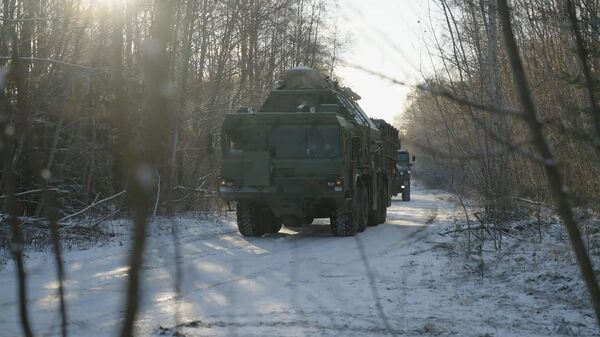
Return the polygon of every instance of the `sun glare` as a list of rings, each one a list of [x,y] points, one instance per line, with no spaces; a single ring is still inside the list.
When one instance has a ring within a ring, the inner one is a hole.
[[[88,2],[90,10],[104,10],[111,9],[117,6],[122,6],[127,0],[85,0]]]

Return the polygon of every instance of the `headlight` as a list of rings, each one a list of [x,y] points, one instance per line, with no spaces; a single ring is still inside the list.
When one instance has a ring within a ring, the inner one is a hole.
[[[232,187],[234,186],[234,182],[232,181],[227,180],[223,179],[222,181],[221,179],[220,186],[223,187]]]
[[[335,191],[338,192],[343,190],[343,178],[339,177],[334,180],[331,180],[327,181],[327,186],[331,188],[334,188]]]

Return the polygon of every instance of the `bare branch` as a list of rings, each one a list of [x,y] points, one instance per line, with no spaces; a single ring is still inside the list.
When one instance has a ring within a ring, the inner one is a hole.
[[[21,192],[17,193],[13,195],[2,195],[0,196],[0,200],[12,197],[17,197],[44,192],[44,191],[61,192],[61,190],[57,188],[50,188],[48,189],[37,189]]]
[[[441,88],[437,88],[426,85],[420,84],[414,86],[416,88],[422,91],[425,91],[435,95],[447,98],[461,105],[486,111],[502,115],[510,116],[523,119],[523,114],[522,112],[499,108],[475,102],[465,98],[459,97],[450,91]],[[403,81],[397,79],[379,72],[371,70],[359,65],[344,62],[345,65],[356,69],[385,80],[397,85],[404,86],[413,86]]]
[[[47,58],[31,57],[19,57],[19,60],[26,61],[33,61],[46,62],[56,64],[64,65],[70,67],[76,68],[89,71],[95,71],[108,72],[112,70],[108,68],[98,68],[86,66],[82,65],[59,60]],[[4,56],[0,56],[0,60],[10,60],[12,57]]]
[[[68,220],[72,218],[80,215],[97,206],[106,202],[114,199],[125,194],[127,190],[124,190],[112,196],[103,199],[99,201],[96,201],[79,211],[70,215],[64,217],[57,221],[60,223],[63,223]]]

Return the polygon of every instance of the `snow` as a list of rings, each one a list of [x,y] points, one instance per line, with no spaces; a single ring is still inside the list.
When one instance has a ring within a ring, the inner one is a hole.
[[[385,224],[370,228],[353,238],[337,238],[332,236],[325,220],[306,228],[283,229],[281,233],[261,238],[244,238],[238,233],[233,218],[217,221],[202,220],[187,216],[170,219],[158,218],[152,223],[143,268],[143,301],[137,325],[138,336],[481,336],[598,336],[598,330],[567,241],[549,239],[542,245],[507,240],[501,252],[465,258],[460,239],[444,237],[437,234],[454,226],[458,209],[453,197],[440,192],[423,189],[417,185],[413,190],[412,202],[393,201]],[[122,316],[129,247],[129,224],[122,221],[108,224],[117,234],[108,245],[65,251],[67,301],[71,336],[116,336]],[[26,261],[31,318],[35,331],[44,336],[60,335],[58,312],[57,286],[51,252],[29,252]],[[9,290],[0,293],[0,336],[20,336],[14,266],[9,262],[0,268],[0,288]],[[174,292],[176,251],[171,232],[174,223],[178,226],[182,254],[177,260],[182,268],[181,297]]]

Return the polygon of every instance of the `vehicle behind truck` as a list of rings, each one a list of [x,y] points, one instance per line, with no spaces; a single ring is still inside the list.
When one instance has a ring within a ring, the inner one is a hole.
[[[411,161],[410,153],[405,150],[397,151],[398,160],[397,158],[398,182],[398,190],[400,191],[403,201],[410,201],[411,197],[411,168],[413,164]],[[415,156],[413,156],[411,160],[415,161]]]
[[[324,78],[314,69],[301,67],[289,69],[258,111],[246,108],[226,116],[221,132],[222,163],[221,167],[219,193],[224,200],[236,202],[237,223],[240,233],[245,236],[259,236],[280,231],[282,225],[293,226],[311,224],[315,218],[329,218],[332,233],[337,236],[352,236],[372,226],[385,222],[392,195],[397,194],[397,151],[399,147],[398,130],[381,120],[370,120],[356,102],[360,98],[357,94]]]

